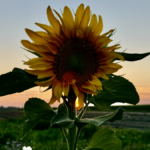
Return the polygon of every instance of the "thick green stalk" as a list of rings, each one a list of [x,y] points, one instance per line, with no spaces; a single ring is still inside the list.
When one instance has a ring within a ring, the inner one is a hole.
[[[71,88],[70,89],[68,97],[68,104],[69,102],[68,109],[68,115],[70,119],[75,120],[76,116],[76,108],[75,106],[76,96]],[[76,139],[77,132],[77,128],[75,124],[73,127],[68,129],[68,142],[69,150],[77,150],[75,143]]]

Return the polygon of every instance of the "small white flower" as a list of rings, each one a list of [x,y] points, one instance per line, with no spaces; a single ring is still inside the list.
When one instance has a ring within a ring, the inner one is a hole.
[[[26,147],[25,145],[23,148],[22,146],[22,150],[31,150],[33,149],[29,146]]]

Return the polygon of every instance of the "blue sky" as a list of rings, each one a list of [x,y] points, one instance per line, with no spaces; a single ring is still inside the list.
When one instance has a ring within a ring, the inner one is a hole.
[[[24,28],[28,28],[37,31],[43,30],[34,24],[36,22],[45,24],[49,24],[46,14],[46,10],[49,4],[53,10],[54,9],[61,13],[60,9],[63,10],[64,6],[68,6],[71,10],[75,12],[77,8],[82,2],[85,6],[89,5],[91,9],[91,12],[102,16],[104,25],[103,33],[107,32],[108,30],[116,28],[118,30],[112,38],[113,40],[112,44],[120,43],[122,47],[119,51],[124,51],[126,48],[126,52],[131,53],[139,53],[150,52],[149,38],[150,34],[150,10],[149,8],[150,4],[150,0],[123,0],[85,0],[78,0],[74,1],[70,0],[54,0],[56,1],[48,0],[31,0],[15,0],[13,1],[9,0],[1,1],[0,2],[0,63],[1,65],[0,70],[0,74],[8,72],[15,67],[23,68],[27,67],[23,65],[22,60],[27,60],[26,56],[32,58],[33,56],[19,47],[23,47],[20,42],[23,38],[29,40],[29,39],[24,30]],[[140,95],[141,103],[150,103],[150,66],[150,56],[140,61],[134,62],[123,62],[120,64],[124,67],[116,74],[125,74],[124,77],[130,80],[136,87]],[[10,103],[10,97],[15,97],[15,99],[20,96],[26,99],[31,96],[28,92],[34,93],[37,97],[42,96],[38,88],[35,88],[20,94],[15,94],[10,96],[0,97],[1,102],[4,101],[3,105],[12,105],[15,103]],[[46,97],[47,102],[49,98],[49,93]],[[18,104],[16,101],[15,105]],[[18,105],[21,106],[22,104]]]

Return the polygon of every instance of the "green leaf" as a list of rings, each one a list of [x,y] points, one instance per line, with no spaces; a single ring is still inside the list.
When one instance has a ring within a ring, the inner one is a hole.
[[[28,117],[35,115],[41,114],[45,114],[43,117],[43,119],[49,121],[56,115],[54,111],[52,109],[49,104],[45,102],[45,101],[38,98],[31,98],[25,103],[24,110],[25,116]]]
[[[96,125],[94,126],[99,126],[105,122],[105,121],[109,121],[113,122],[113,121],[122,119],[122,117],[124,110],[122,108],[118,108],[117,110],[112,113],[106,115],[93,118],[87,118],[78,120],[80,119],[76,119],[76,122],[75,122],[80,129],[84,127],[89,124]]]
[[[139,101],[139,96],[134,86],[131,82],[124,78],[119,76],[113,75],[112,77],[114,78],[107,80],[106,80],[102,83],[103,87],[103,90],[98,92],[98,94],[94,96],[90,99],[90,103],[92,103],[97,107],[100,109],[108,109],[110,105],[116,102],[128,103],[133,104],[137,104]]]
[[[55,115],[55,114],[51,107],[43,100],[36,98],[30,98],[25,104],[24,108],[24,112],[27,119],[26,120],[23,125],[23,136],[25,136],[38,122],[42,119],[49,121],[51,121],[51,120]]]
[[[74,120],[72,120],[66,115],[62,113],[56,115],[52,118],[51,122],[51,126],[55,124],[61,125],[60,126],[65,128],[69,128],[73,127],[74,123]]]
[[[33,82],[37,81],[37,76],[33,75],[30,74],[21,69],[17,68],[15,68],[11,71],[13,72],[9,72],[5,74],[2,74],[0,77],[0,96],[2,96],[15,93],[24,91],[25,90],[32,88],[36,86],[38,86]]]
[[[137,61],[142,59],[148,56],[149,54],[150,56],[150,52],[139,54],[134,54],[136,53],[130,54],[132,53],[127,53],[115,52],[123,56],[126,61]],[[120,59],[116,59],[114,60],[118,60]]]
[[[122,145],[121,141],[118,139],[114,132],[115,131],[113,131],[106,129],[102,129],[98,130],[97,132],[95,132],[90,141],[89,144],[88,148],[85,150],[96,150],[96,148],[99,148],[103,150],[120,150]]]
[[[35,115],[34,115],[28,119],[26,119],[23,125],[23,137],[22,138],[36,125],[41,119],[44,115],[44,113],[41,114]]]
[[[66,115],[67,115],[67,108],[64,103],[63,103],[59,105],[58,109],[58,113],[62,113]]]

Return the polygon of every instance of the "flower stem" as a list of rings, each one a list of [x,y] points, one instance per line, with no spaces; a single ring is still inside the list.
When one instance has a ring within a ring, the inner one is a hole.
[[[69,92],[68,99],[68,103],[69,101],[68,110],[68,115],[70,119],[75,120],[76,116],[76,108],[75,106],[76,96],[72,88],[71,87]],[[68,140],[69,150],[77,150],[76,147],[75,142],[76,140],[77,128],[75,124],[73,127],[68,129]]]

